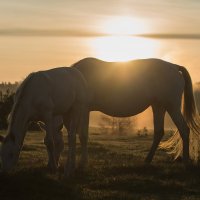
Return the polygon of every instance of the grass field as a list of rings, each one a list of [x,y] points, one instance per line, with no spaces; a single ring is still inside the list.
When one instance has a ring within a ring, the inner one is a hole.
[[[170,199],[183,200],[193,200],[200,199],[200,167],[195,166],[185,169],[181,163],[173,161],[171,157],[161,150],[158,150],[151,165],[145,165],[143,161],[150,147],[152,140],[152,136],[120,136],[96,134],[90,133],[89,146],[89,164],[87,170],[83,172],[77,171],[74,177],[67,181],[63,181],[63,167],[65,159],[66,151],[62,154],[60,172],[55,175],[48,173],[46,167],[47,159],[47,155],[43,141],[44,134],[39,132],[28,133],[24,145],[18,164],[14,171],[8,174],[0,174],[0,200],[15,199],[37,200],[90,199],[113,199],[117,200],[122,199],[133,199],[156,200]],[[78,143],[78,156],[80,155],[80,147]]]

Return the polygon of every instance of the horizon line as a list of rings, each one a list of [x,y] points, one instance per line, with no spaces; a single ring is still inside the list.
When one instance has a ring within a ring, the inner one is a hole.
[[[0,29],[0,37],[4,36],[15,37],[97,37],[116,36],[122,36],[139,37],[157,39],[188,39],[199,40],[200,38],[200,33],[151,33],[131,34],[127,34],[122,35],[116,34],[109,34],[97,32],[87,31],[58,29],[9,29]]]

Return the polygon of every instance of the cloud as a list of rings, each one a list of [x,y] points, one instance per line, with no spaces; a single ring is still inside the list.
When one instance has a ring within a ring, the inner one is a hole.
[[[194,39],[199,40],[200,38],[200,34],[177,34],[179,33],[175,34],[172,33],[162,34],[157,33],[159,34],[154,33],[156,34],[140,34],[136,36],[141,37],[151,38],[158,39]]]
[[[41,29],[0,29],[0,36],[23,36],[40,37],[92,37],[105,36],[105,35],[100,33],[94,32],[75,30],[61,30]]]
[[[28,29],[0,29],[0,36],[16,36],[21,37],[25,36],[36,37],[94,37],[111,36],[108,34],[106,34],[98,32],[90,31],[86,31],[75,29]],[[142,34],[132,35],[130,36],[141,37],[157,39],[192,39],[199,40],[200,38],[200,34],[183,34],[175,33],[177,34],[171,33],[162,34],[160,33],[154,33],[150,34]]]

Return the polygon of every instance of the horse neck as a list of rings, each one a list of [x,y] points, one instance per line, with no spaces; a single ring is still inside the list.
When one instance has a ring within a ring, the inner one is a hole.
[[[16,98],[14,103],[13,108],[10,115],[10,121],[8,129],[8,135],[10,135],[13,139],[14,137],[15,144],[19,146],[21,148],[25,136],[28,120],[30,116],[30,107],[29,103],[31,102],[30,99],[30,95],[26,95],[26,92],[31,90],[29,86],[30,82],[30,80],[34,77],[34,73],[32,73],[25,79],[19,87],[16,93]],[[29,87],[29,88],[27,91],[27,87]]]
[[[23,143],[26,132],[28,121],[28,113],[27,115],[28,109],[25,112],[21,109],[16,109],[18,110],[14,110],[14,111],[11,115],[11,120],[8,129],[8,135],[14,140],[16,145],[17,145],[20,149]]]

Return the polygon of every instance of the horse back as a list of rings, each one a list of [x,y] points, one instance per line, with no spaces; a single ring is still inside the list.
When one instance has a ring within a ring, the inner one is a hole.
[[[178,69],[179,68],[177,65],[157,59],[145,59],[135,60],[127,62],[106,62],[93,58],[86,58],[74,64],[73,67],[77,68],[84,76],[88,84],[89,90],[91,94],[92,100],[91,100],[93,109],[103,111],[112,109],[111,113],[118,110],[122,107],[122,112],[126,109],[127,111],[132,109],[130,105],[135,105],[135,113],[143,111],[145,109],[154,102],[158,101],[164,103],[169,103],[173,97],[179,99],[182,94],[184,86],[184,81],[182,76]]]
[[[42,104],[44,109],[50,107],[57,113],[68,111],[68,110],[72,105],[85,104],[87,101],[86,87],[86,83],[81,73],[76,69],[65,67],[59,67],[61,68],[56,68],[48,70],[36,72],[32,78],[27,84],[27,88],[25,93],[26,99],[34,104],[38,110]]]

